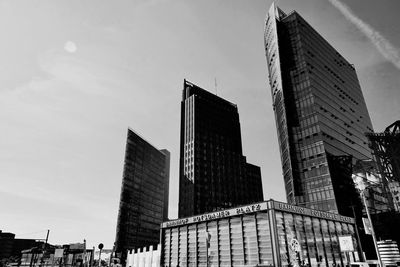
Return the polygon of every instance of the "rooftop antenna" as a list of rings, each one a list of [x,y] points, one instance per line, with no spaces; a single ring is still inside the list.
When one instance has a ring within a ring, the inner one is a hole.
[[[216,95],[218,95],[217,90],[217,81],[216,76],[214,80],[215,82],[215,89]]]

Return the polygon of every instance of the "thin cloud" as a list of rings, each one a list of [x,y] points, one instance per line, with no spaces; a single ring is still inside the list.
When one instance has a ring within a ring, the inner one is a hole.
[[[377,49],[384,58],[393,64],[396,68],[400,69],[400,53],[398,49],[393,46],[390,42],[377,31],[368,24],[362,20],[353,13],[348,6],[337,0],[329,0],[329,2],[341,12],[345,17],[349,21],[357,27],[370,41]]]

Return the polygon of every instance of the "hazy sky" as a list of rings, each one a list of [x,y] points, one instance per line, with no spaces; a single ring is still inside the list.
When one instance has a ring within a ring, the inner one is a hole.
[[[127,129],[131,127],[158,148],[171,151],[170,196],[170,219],[177,216],[180,105],[183,78],[214,92],[216,77],[218,95],[238,105],[241,123],[244,154],[249,162],[261,166],[265,199],[285,200],[275,125],[268,82],[263,40],[264,20],[271,0],[182,0],[54,1],[10,1],[0,1],[0,123],[0,230],[16,233],[19,238],[45,238],[46,229],[50,229],[50,244],[81,242],[86,237],[89,246],[103,242],[108,249],[114,242]],[[375,130],[380,131],[399,118],[400,62],[400,33],[397,20],[400,4],[399,0],[281,0],[276,3],[287,13],[295,9],[347,59],[355,65]]]

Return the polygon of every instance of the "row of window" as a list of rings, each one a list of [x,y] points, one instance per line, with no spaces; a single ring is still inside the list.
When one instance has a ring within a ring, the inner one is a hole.
[[[326,114],[322,113],[320,114],[324,116],[320,116],[321,120],[330,125],[331,128],[334,129],[335,133],[334,135],[336,135],[338,140],[354,141],[349,143],[354,144],[356,143],[361,146],[364,150],[368,150],[366,146],[364,145],[367,145],[366,138],[365,136],[352,127],[352,126],[345,122],[343,122],[343,124],[346,128],[351,129],[355,132],[351,133],[348,130],[344,131],[343,128],[338,128],[341,124],[334,121],[327,116],[328,114],[333,119],[342,121],[340,118],[332,113],[328,112],[328,110],[320,105],[320,110],[324,111],[325,113]],[[345,133],[352,136],[357,140],[355,141],[350,139],[346,136],[343,134]]]
[[[329,120],[322,116],[321,115],[320,122],[321,132],[325,133],[325,135],[330,140],[325,139],[326,143],[330,143],[334,146],[340,146],[340,149],[342,149],[342,153],[351,154],[357,158],[356,154],[351,153],[348,151],[358,151],[357,155],[361,153],[362,154],[361,158],[370,157],[371,153],[368,147],[366,142],[358,136],[354,135],[352,140],[359,140],[356,142],[352,143],[345,139],[348,137],[343,133],[337,131],[337,126]],[[351,143],[351,145],[345,143]],[[326,134],[328,132],[330,133]]]
[[[327,211],[337,213],[337,211],[336,200],[332,199],[327,199],[329,200],[325,200],[317,202],[312,202],[306,203],[306,206],[309,208],[314,209]]]
[[[303,171],[304,177],[304,179],[308,179],[309,178],[318,176],[323,175],[328,173],[328,167],[324,165],[323,165],[316,168],[314,167],[309,170]]]
[[[246,216],[233,217],[216,221],[211,221],[194,225],[184,226],[163,230],[164,241],[162,258],[164,262],[164,266],[179,266],[205,265],[208,257],[209,264],[217,266],[237,266],[247,264],[255,265],[259,263],[266,264],[272,264],[272,255],[268,217],[268,213],[259,213]]]
[[[353,242],[356,246],[355,234],[353,225],[349,224],[331,221],[288,213],[276,212],[276,218],[278,233],[278,239],[280,250],[281,266],[305,265],[314,266],[326,266],[326,267],[338,265],[344,266],[346,262],[344,253],[340,253],[339,242],[339,236],[351,235]],[[358,253],[350,253],[353,260],[358,261]],[[300,252],[292,245],[294,239],[298,245]]]
[[[311,26],[304,28],[300,28],[300,33],[302,37],[302,40],[305,46],[310,48],[310,50],[313,50],[318,54],[318,58],[322,58],[324,62],[328,62],[333,59],[338,58],[344,61],[343,57],[324,40]],[[354,82],[358,82],[354,76],[354,72],[355,73],[353,68],[349,68],[348,70],[341,69],[341,73],[346,75],[348,81]],[[314,57],[313,51],[309,53]]]
[[[332,190],[322,190],[322,191],[306,193],[305,196],[304,201],[307,202],[315,202],[330,199],[334,199],[334,194]]]
[[[354,124],[353,126],[356,130],[362,134],[365,132],[365,123],[361,124],[360,121],[363,117],[362,115],[357,117],[355,113],[350,113],[344,114],[343,109],[341,113],[335,106],[334,108],[330,102],[338,96],[329,91],[330,87],[329,85],[320,80],[320,77],[314,77],[312,83],[314,85],[312,89],[315,93],[317,99],[316,100],[325,110],[323,111],[327,112],[329,111],[330,113],[340,115],[340,119],[345,123],[348,121],[353,124],[355,120],[359,123]],[[351,106],[355,106],[339,100],[337,102],[342,108],[346,108],[351,109]],[[363,113],[360,111],[361,115]],[[331,99],[328,101],[326,100]]]
[[[346,92],[339,87],[338,85],[334,84],[333,87],[339,92],[346,96],[350,101],[356,105],[359,105],[359,103],[352,97]],[[355,111],[350,108],[353,112],[354,113]]]

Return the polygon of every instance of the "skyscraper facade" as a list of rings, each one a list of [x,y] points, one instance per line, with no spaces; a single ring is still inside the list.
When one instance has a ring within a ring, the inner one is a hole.
[[[372,158],[365,132],[373,132],[371,122],[354,66],[345,59],[295,11],[286,14],[273,3],[266,17],[264,37],[270,86],[275,116],[287,199],[289,203],[316,209],[351,215],[349,207],[360,200],[351,180],[352,164],[357,160]]]
[[[179,218],[228,208],[234,206],[263,200],[260,168],[254,165],[248,164],[242,153],[241,133],[238,110],[236,105],[201,88],[185,80],[181,105],[181,133],[180,158]]]
[[[165,149],[159,150],[145,140],[129,128],[128,130],[122,184],[116,234],[115,251],[125,253],[129,249],[133,249],[158,244],[160,237],[160,224],[168,219],[169,168],[170,162],[170,153]]]

